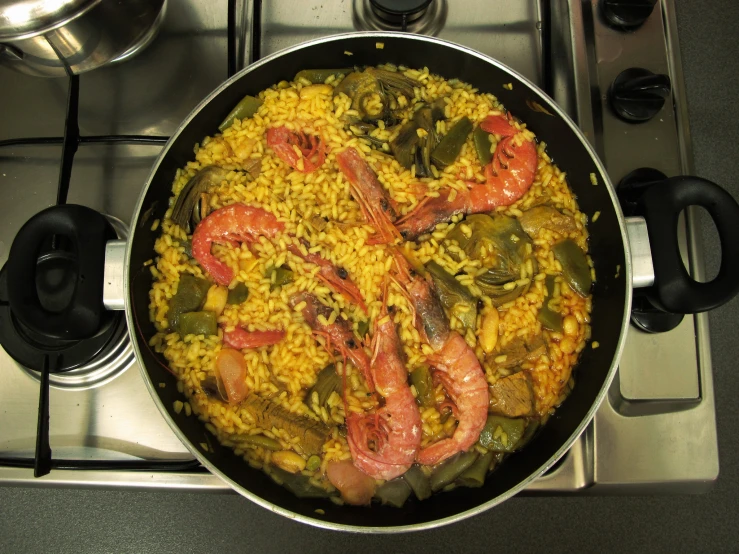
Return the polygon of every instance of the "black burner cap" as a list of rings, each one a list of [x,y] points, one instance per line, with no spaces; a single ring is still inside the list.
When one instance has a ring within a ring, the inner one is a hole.
[[[369,0],[372,8],[376,15],[387,22],[401,25],[410,23],[421,17],[433,0]]]

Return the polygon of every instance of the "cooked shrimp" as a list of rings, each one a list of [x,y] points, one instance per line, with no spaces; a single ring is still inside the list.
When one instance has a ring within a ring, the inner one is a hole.
[[[455,214],[472,214],[490,211],[499,206],[507,206],[519,200],[530,188],[535,178],[537,166],[537,148],[533,140],[527,140],[517,136],[519,132],[505,116],[487,116],[480,125],[485,131],[503,136],[496,148],[492,161],[484,169],[486,184],[471,184],[467,190],[456,190],[456,194],[450,202],[451,189],[441,191],[438,197],[424,199],[412,210],[395,224],[405,240],[412,240],[423,234],[431,231],[437,224],[448,220]]]
[[[323,337],[326,341],[326,348],[330,350],[332,348],[339,352],[343,357],[351,361],[354,365],[364,375],[369,391],[375,391],[370,368],[370,359],[360,341],[356,339],[349,321],[339,317],[331,324],[327,323],[333,310],[319,301],[317,297],[310,293],[300,292],[290,297],[289,304],[294,308],[302,304],[301,312],[306,322],[311,328],[315,335]]]
[[[484,373],[474,352],[458,333],[452,332],[446,344],[437,352],[426,360],[429,364],[444,375],[442,382],[447,393],[456,406],[456,415],[458,423],[452,437],[441,440],[420,450],[417,457],[418,462],[425,465],[433,465],[461,451],[466,451],[477,442],[487,419],[489,392]]]
[[[293,254],[308,262],[319,266],[319,272],[316,276],[338,293],[342,295],[348,300],[359,306],[367,314],[367,306],[356,284],[351,280],[347,271],[345,268],[336,266],[331,263],[317,254],[308,252],[304,254],[297,245],[289,245],[288,250]]]
[[[292,131],[284,126],[268,129],[266,134],[267,145],[273,149],[278,157],[293,168],[304,173],[310,173],[319,167],[324,163],[326,155],[325,148],[325,143],[320,137],[307,134],[301,131]]]
[[[237,328],[231,331],[224,331],[223,336],[224,344],[232,348],[239,350],[257,348],[263,346],[268,346],[276,344],[282,341],[287,333],[283,330],[257,331],[249,332],[241,328]]]
[[[352,413],[347,419],[347,439],[355,466],[371,477],[388,480],[404,474],[413,463],[421,442],[422,424],[418,407],[408,384],[408,373],[402,358],[400,341],[393,322],[383,302],[383,308],[375,324],[372,349],[374,353],[371,368],[373,378],[378,393],[384,397],[385,404],[374,413],[361,415]]]
[[[378,237],[369,242],[373,244],[384,244],[393,242],[401,236],[393,224],[397,217],[396,206],[370,166],[360,155],[356,149],[350,147],[335,156],[340,169],[349,182],[352,195],[359,205],[366,219],[376,229]]]
[[[212,243],[227,244],[233,244],[239,242],[255,242],[259,236],[274,237],[277,233],[283,230],[284,226],[273,214],[263,209],[249,206],[241,203],[235,203],[216,210],[203,219],[194,231],[192,241],[192,250],[193,256],[197,261],[213,278],[218,284],[227,286],[233,278],[233,270],[227,265],[216,258],[211,252]]]
[[[489,398],[488,386],[481,366],[474,352],[457,332],[451,330],[432,283],[421,276],[415,274],[401,254],[395,253],[398,270],[398,279],[404,287],[416,314],[416,325],[425,336],[435,353],[426,360],[436,371],[441,372],[440,380],[451,400],[457,406],[455,415],[458,424],[452,436],[441,440],[420,450],[417,455],[418,462],[427,465],[432,465],[444,460],[461,451],[466,451],[477,441],[486,421]]]

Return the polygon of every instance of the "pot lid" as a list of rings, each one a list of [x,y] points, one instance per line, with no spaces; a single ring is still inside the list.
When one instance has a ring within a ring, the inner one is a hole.
[[[7,40],[18,39],[52,29],[59,26],[80,15],[100,2],[102,0],[0,0],[0,40]]]

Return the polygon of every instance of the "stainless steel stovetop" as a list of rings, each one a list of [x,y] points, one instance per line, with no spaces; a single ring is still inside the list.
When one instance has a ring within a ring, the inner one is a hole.
[[[669,175],[692,173],[692,161],[673,0],[661,0],[641,29],[626,33],[609,28],[601,18],[597,0],[455,0],[433,0],[423,17],[407,23],[408,31],[427,33],[471,47],[503,61],[539,84],[573,116],[602,156],[614,183],[636,167],[651,166]],[[591,425],[561,462],[527,489],[534,493],[615,493],[700,492],[708,489],[719,473],[709,335],[706,315],[685,318],[676,330],[654,336],[630,327],[620,369],[608,396]],[[91,366],[52,379],[50,438],[55,459],[87,460],[96,469],[57,469],[37,480],[31,468],[0,466],[0,483],[48,486],[83,486],[228,490],[219,479],[186,463],[193,458],[160,416],[145,387],[130,346],[122,339],[110,356]],[[169,135],[190,110],[227,76],[227,18],[225,2],[184,0],[168,12],[160,35],[138,58],[81,75],[80,128],[82,136],[125,134]],[[351,30],[391,29],[373,14],[368,0],[266,0],[237,1],[237,60],[239,65],[308,39]],[[127,222],[159,148],[145,145],[82,145],[76,156],[68,201],[86,205]],[[55,202],[61,145],[0,147],[0,183],[5,209],[0,225],[0,263],[5,263],[13,237],[27,219]],[[68,81],[28,77],[0,67],[0,139],[62,135]],[[30,458],[34,453],[39,390],[38,375],[19,366],[0,349],[0,458]],[[607,107],[606,93],[615,76],[628,67],[642,67],[671,76],[673,100],[650,122],[636,125],[618,120]],[[688,212],[683,251],[695,278],[703,277],[703,265]],[[178,470],[165,471],[140,465],[138,471],[105,468],[105,460],[161,461],[168,470],[177,467],[169,462],[184,462]]]

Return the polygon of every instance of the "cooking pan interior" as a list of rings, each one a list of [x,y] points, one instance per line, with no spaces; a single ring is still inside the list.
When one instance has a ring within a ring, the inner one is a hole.
[[[427,524],[501,501],[517,491],[516,487],[554,462],[553,457],[572,439],[602,393],[619,346],[628,295],[628,287],[624,245],[617,214],[603,176],[579,137],[559,114],[552,101],[485,57],[434,39],[397,34],[358,34],[330,38],[290,50],[254,65],[224,84],[192,113],[189,121],[170,142],[154,167],[136,219],[129,264],[129,323],[141,327],[133,330],[141,363],[150,380],[149,387],[180,434],[208,465],[240,488],[265,501],[320,525],[374,528]],[[181,398],[173,376],[161,366],[162,359],[152,353],[146,343],[155,331],[148,318],[150,274],[143,264],[154,257],[153,244],[158,233],[151,231],[152,222],[165,214],[175,170],[193,158],[193,145],[217,131],[217,125],[245,94],[254,94],[281,80],[289,80],[301,69],[373,65],[390,62],[416,68],[425,67],[445,77],[463,79],[483,91],[494,93],[513,114],[524,121],[548,147],[548,153],[566,174],[582,211],[591,216],[600,211],[600,218],[589,226],[591,255],[598,275],[593,290],[592,337],[601,345],[596,349],[585,347],[575,373],[576,385],[571,395],[525,450],[508,458],[479,489],[457,489],[422,502],[410,501],[401,510],[374,505],[370,508],[341,507],[325,500],[301,500],[272,482],[264,473],[253,469],[229,449],[221,446],[197,418],[174,413],[173,402]],[[544,107],[550,114],[530,108],[531,100]],[[599,186],[591,184],[590,173],[597,175]],[[377,49],[376,42],[384,42],[384,49]],[[512,91],[502,87],[511,82]],[[326,512],[320,515],[314,511],[319,508]]]

